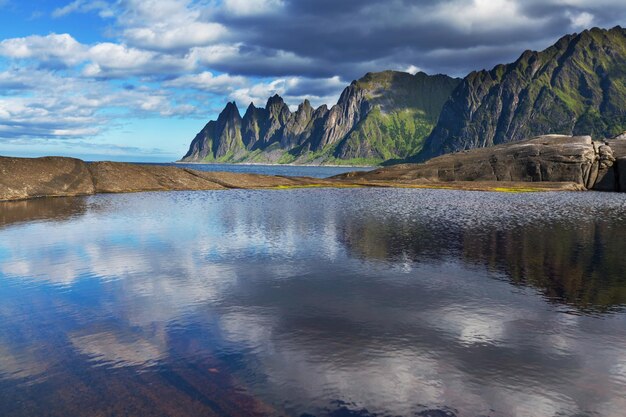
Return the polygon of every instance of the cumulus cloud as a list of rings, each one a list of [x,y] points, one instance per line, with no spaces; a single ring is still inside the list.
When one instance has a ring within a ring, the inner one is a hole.
[[[568,13],[569,19],[570,17],[571,25],[575,28],[580,29],[584,29],[590,27],[593,23],[594,17],[591,13],[585,12],[579,13]]]
[[[215,75],[207,70],[198,74],[189,75],[185,75],[169,81],[165,82],[163,86],[170,87],[192,88],[209,92],[215,94],[226,94],[233,91],[237,87],[247,84],[247,78],[240,76],[231,76],[227,74],[223,74]]]
[[[123,8],[117,23],[122,29],[123,38],[132,45],[149,49],[175,51],[179,51],[197,46],[202,46],[214,43],[226,35],[227,29],[224,25],[204,19],[201,7],[187,0],[127,0],[122,2]]]
[[[70,34],[51,34],[46,36],[35,35],[19,38],[6,39],[0,42],[0,55],[11,58],[22,59],[35,59],[40,62],[45,64],[50,63],[62,64],[68,66],[74,65],[79,63],[83,60],[86,50],[85,46],[76,41]]]
[[[148,87],[130,89],[118,88],[112,89],[108,84],[83,78],[69,78],[47,70],[33,70],[15,69],[0,73],[0,86],[22,92],[22,94],[0,96],[0,140],[20,138],[78,138],[91,137],[100,133],[110,124],[113,118],[127,116],[140,116],[146,114],[165,116],[173,116],[194,114],[197,108],[187,103],[178,103],[172,92]],[[119,109],[115,112],[104,113],[104,109]]]

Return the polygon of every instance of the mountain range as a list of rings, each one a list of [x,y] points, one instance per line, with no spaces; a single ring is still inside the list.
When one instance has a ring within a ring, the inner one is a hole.
[[[240,162],[318,164],[378,164],[384,161],[421,161],[446,153],[504,143],[544,134],[592,135],[596,137],[612,137],[626,131],[626,30],[618,26],[609,30],[596,28],[563,37],[543,52],[526,51],[513,63],[471,73],[462,79],[441,75],[413,74],[391,71],[367,74],[344,89],[337,104],[329,108],[324,105],[314,110],[307,99],[293,113],[279,95],[271,97],[264,108],[257,108],[251,102],[242,118],[235,102],[228,103],[215,122],[211,121],[195,136],[182,162]]]

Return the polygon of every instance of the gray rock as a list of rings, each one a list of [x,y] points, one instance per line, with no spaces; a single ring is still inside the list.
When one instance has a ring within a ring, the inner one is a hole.
[[[611,147],[607,144],[594,142],[594,149],[598,157],[593,167],[594,175],[589,178],[587,182],[587,188],[602,191],[613,191],[617,190],[617,178],[615,174],[614,164],[615,160]]]

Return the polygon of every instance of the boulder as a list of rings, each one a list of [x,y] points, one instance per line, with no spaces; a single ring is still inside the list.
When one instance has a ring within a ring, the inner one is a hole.
[[[595,175],[590,177],[588,181],[587,188],[599,191],[616,191],[618,187],[614,164],[615,160],[612,148],[606,143],[598,143],[594,142],[594,147],[598,156],[597,161],[594,165],[593,171],[595,172]]]

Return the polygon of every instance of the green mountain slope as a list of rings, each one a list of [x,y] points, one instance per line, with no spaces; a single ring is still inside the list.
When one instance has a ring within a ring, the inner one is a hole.
[[[515,63],[497,66],[490,71],[473,72],[466,77],[443,108],[438,122],[421,151],[412,160],[424,160],[441,154],[519,140],[537,135],[554,133],[580,135],[591,135],[595,137],[611,137],[626,130],[626,30],[618,27],[608,30],[596,28],[561,38],[556,44],[541,52],[525,51]]]

